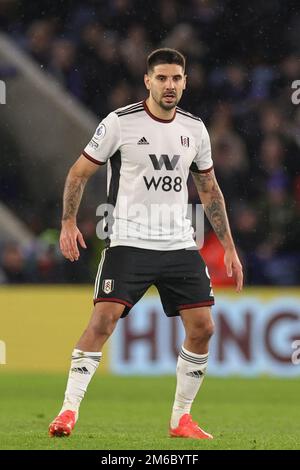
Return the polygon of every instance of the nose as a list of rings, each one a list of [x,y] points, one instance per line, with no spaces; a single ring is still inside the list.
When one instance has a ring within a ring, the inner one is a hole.
[[[167,90],[174,90],[175,86],[174,88],[174,80],[173,82],[172,78],[169,78],[166,83],[166,86]]]

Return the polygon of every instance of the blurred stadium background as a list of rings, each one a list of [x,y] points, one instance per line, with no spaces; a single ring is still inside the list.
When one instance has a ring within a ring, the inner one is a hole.
[[[36,2],[17,0],[0,0],[0,81],[5,84],[6,96],[0,107],[0,380],[7,380],[7,374],[30,373],[43,374],[67,371],[72,348],[90,315],[94,279],[103,244],[96,236],[96,206],[105,200],[105,171],[99,171],[88,184],[80,209],[79,226],[89,247],[75,264],[64,261],[58,247],[63,184],[68,170],[90,138],[98,122],[110,111],[146,97],[142,78],[145,71],[145,58],[152,49],[163,46],[177,48],[187,56],[188,86],[180,106],[202,118],[210,132],[216,174],[225,197],[233,234],[244,265],[246,286],[243,294],[237,296],[225,272],[221,247],[207,223],[203,255],[211,272],[217,300],[214,309],[216,332],[212,342],[209,370],[211,377],[248,376],[259,382],[261,376],[294,377],[283,393],[291,399],[299,393],[300,361],[296,342],[300,338],[300,108],[293,83],[300,80],[300,9],[297,0],[240,2],[231,0],[164,0],[147,2],[135,0],[43,0]],[[179,322],[165,320],[155,291],[151,291],[135,308],[135,312],[120,324],[107,347],[100,373],[157,375],[174,373],[178,348],[183,337]],[[197,203],[199,198],[190,180],[190,202]],[[61,384],[51,412],[55,413],[63,388]],[[295,408],[290,408],[290,416],[297,416]]]

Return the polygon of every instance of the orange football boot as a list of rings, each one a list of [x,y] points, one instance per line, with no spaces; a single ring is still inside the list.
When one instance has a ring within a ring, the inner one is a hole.
[[[71,410],[66,410],[55,418],[49,426],[49,436],[52,437],[60,437],[69,436],[71,433],[75,425],[76,421],[76,412]]]
[[[184,414],[179,421],[178,427],[173,429],[170,427],[169,432],[170,437],[178,437],[198,439],[213,439],[212,435],[202,430],[198,425],[198,423],[193,421],[190,414]]]

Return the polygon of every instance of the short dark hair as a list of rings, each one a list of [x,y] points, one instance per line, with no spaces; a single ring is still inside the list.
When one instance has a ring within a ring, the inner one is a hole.
[[[168,48],[161,48],[151,52],[147,58],[147,72],[151,71],[156,65],[163,64],[176,64],[181,66],[185,71],[185,57],[178,51],[174,49]]]

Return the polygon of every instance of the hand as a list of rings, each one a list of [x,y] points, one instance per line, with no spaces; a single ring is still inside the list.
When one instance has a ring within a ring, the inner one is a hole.
[[[224,261],[224,263],[226,267],[228,277],[232,277],[232,275],[234,276],[236,284],[236,291],[240,293],[243,287],[243,271],[242,266],[236,251],[234,247],[229,249],[225,250]]]
[[[87,248],[84,239],[75,222],[67,220],[62,222],[62,227],[60,237],[60,248],[62,253],[64,257],[72,262],[77,261],[80,255],[78,247],[77,242],[78,241],[82,248]]]

